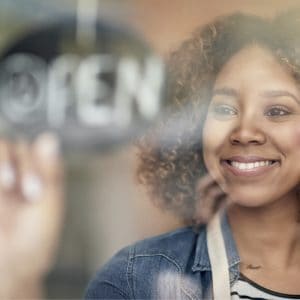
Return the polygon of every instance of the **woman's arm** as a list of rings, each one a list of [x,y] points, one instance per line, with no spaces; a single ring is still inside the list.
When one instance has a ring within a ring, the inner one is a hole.
[[[130,251],[131,247],[128,247],[121,250],[109,260],[92,279],[89,284],[86,290],[85,295],[85,299],[133,299],[132,287],[130,285],[131,281],[129,277],[131,272],[129,272],[130,268]]]

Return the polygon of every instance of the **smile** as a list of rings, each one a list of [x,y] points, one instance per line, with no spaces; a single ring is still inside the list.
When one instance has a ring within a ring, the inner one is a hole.
[[[222,160],[221,163],[225,169],[237,176],[257,176],[265,173],[272,170],[275,167],[279,165],[279,160],[272,160],[254,156],[249,157],[235,156],[237,157],[232,157],[228,159]]]
[[[250,170],[261,167],[268,166],[274,163],[276,161],[267,160],[265,161],[259,161],[247,163],[240,162],[234,161],[228,161],[229,164],[235,168],[239,169],[240,170]]]

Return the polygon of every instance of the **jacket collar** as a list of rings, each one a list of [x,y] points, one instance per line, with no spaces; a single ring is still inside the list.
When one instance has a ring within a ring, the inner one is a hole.
[[[227,255],[229,265],[229,269],[232,269],[238,276],[240,259],[237,250],[233,237],[226,213],[221,216],[221,228],[225,243],[225,247]],[[207,244],[207,237],[206,226],[204,230],[200,230],[197,241],[195,256],[194,263],[192,267],[192,271],[211,271],[211,267],[208,253]]]

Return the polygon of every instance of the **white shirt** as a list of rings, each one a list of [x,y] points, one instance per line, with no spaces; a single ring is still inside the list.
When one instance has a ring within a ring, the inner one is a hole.
[[[263,287],[254,282],[243,275],[241,273],[240,277],[237,282],[235,282],[231,289],[231,299],[233,300],[246,299],[264,300],[266,299],[271,300],[269,299],[275,300],[292,299],[296,299],[300,300],[300,295],[293,295],[285,294],[273,291],[269,289]]]

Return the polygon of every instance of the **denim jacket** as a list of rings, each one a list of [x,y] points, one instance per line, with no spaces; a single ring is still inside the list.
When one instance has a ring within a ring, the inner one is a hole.
[[[120,251],[97,273],[88,286],[85,296],[86,299],[212,299],[212,280],[211,267],[208,255],[206,233],[206,227],[202,226],[197,232],[191,227],[182,228],[172,232],[162,235],[141,241]],[[239,265],[240,261],[230,228],[226,215],[221,220],[222,233],[224,238],[226,251],[228,259],[231,285],[239,278]]]

